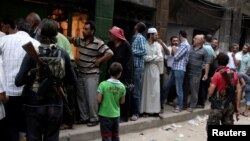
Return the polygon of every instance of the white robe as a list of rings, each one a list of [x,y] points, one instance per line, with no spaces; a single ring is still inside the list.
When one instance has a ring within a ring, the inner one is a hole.
[[[144,58],[145,61],[144,72],[143,84],[142,91],[141,107],[140,112],[142,113],[159,113],[160,111],[160,67],[159,69],[160,62],[161,64],[163,60],[163,56],[161,50],[161,46],[158,42],[154,42],[154,43],[150,45],[147,42],[147,54]]]

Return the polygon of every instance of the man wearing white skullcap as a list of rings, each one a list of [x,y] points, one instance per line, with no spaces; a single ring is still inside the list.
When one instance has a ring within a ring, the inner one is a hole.
[[[156,113],[160,114],[160,70],[159,63],[163,62],[163,57],[161,49],[161,45],[157,42],[158,37],[158,33],[156,29],[154,28],[149,28],[147,34],[147,45],[146,43],[147,55],[143,57],[145,62],[144,67],[144,80],[142,88],[142,93],[143,93],[141,101],[141,107],[140,112],[142,113],[151,114]]]

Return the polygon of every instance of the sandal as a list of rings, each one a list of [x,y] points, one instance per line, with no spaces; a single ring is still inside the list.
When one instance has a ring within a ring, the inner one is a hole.
[[[244,112],[242,112],[241,115],[247,117],[249,117],[247,116],[249,115]]]

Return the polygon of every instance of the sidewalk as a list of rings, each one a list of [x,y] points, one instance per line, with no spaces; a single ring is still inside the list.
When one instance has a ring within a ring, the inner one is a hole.
[[[174,123],[183,121],[188,120],[194,118],[198,115],[202,115],[207,114],[209,113],[210,105],[210,103],[207,103],[204,109],[196,109],[191,113],[185,110],[179,113],[173,113],[172,110],[175,109],[171,106],[165,105],[164,109],[163,118],[161,119],[157,117],[154,117],[140,118],[136,121],[131,121],[123,123],[120,123],[120,134],[124,134],[134,132],[139,132],[146,129],[162,126],[162,125]],[[94,127],[88,127],[85,125],[74,125],[74,129],[66,130],[61,130],[60,133],[60,141],[88,141],[93,140],[100,139],[100,129],[99,125]]]

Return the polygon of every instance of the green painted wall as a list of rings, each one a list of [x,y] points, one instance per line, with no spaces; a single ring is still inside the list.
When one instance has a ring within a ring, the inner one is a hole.
[[[96,36],[100,38],[106,42],[108,41],[108,30],[112,27],[113,23],[113,19],[114,5],[115,0],[96,0],[95,15],[96,31]],[[108,64],[104,63],[101,66],[101,70],[100,81],[104,80],[106,79],[106,75],[107,65]]]
[[[105,41],[109,40],[108,39],[108,30],[112,27],[113,23],[113,19],[114,3],[115,0],[96,0],[95,15],[95,21],[97,29],[96,31],[96,35]]]

